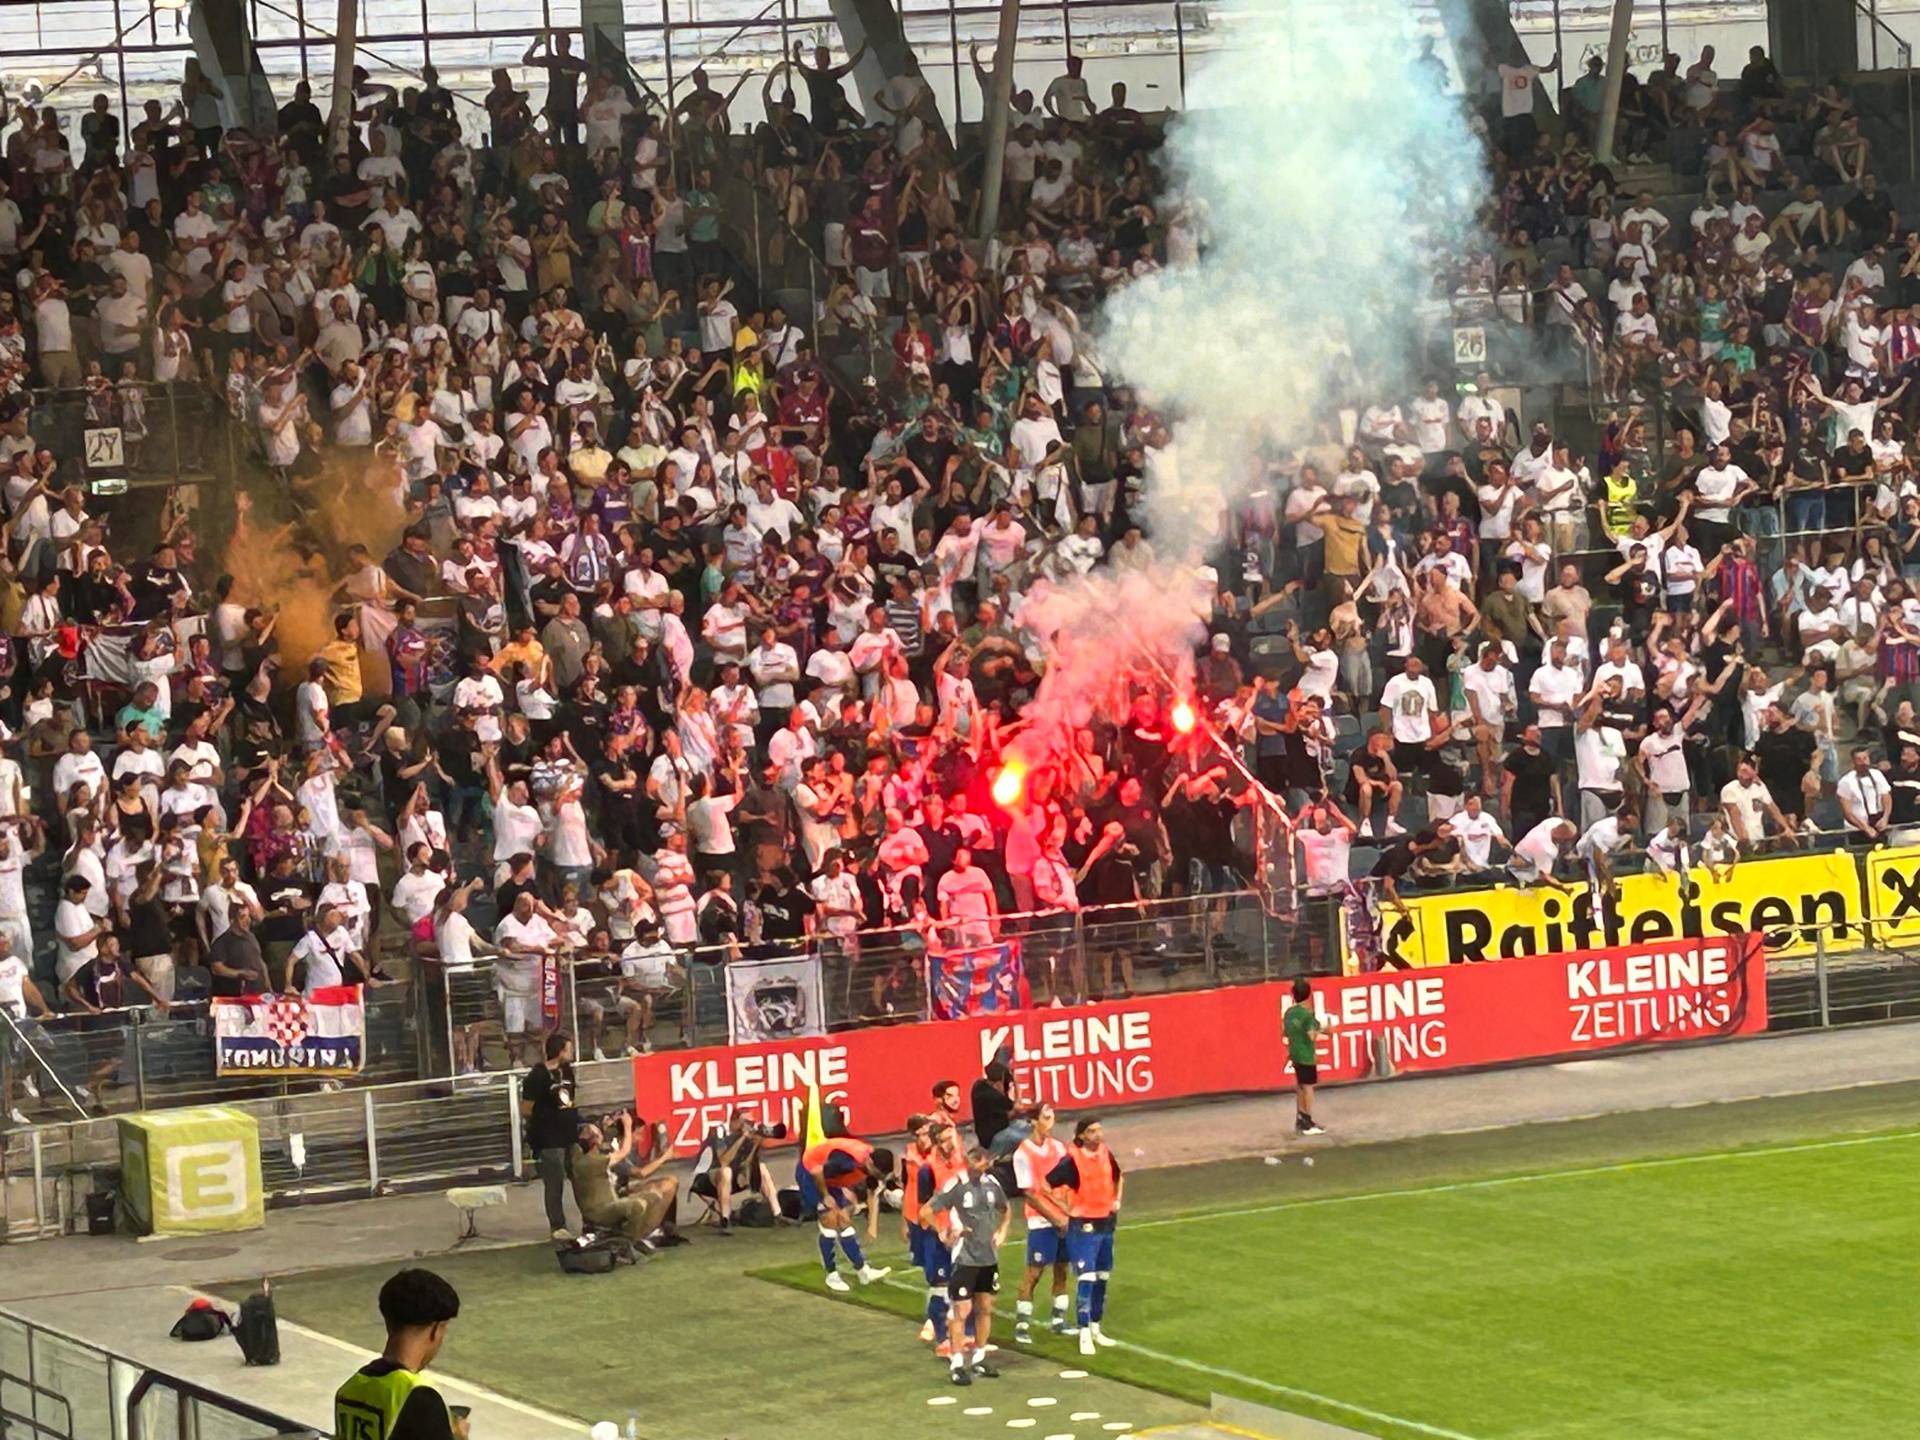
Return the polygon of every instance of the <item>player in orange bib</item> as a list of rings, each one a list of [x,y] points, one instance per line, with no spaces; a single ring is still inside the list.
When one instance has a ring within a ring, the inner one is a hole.
[[[912,1264],[925,1273],[925,1251],[932,1234],[923,1223],[922,1203],[919,1191],[919,1172],[933,1153],[932,1130],[934,1122],[926,1114],[916,1114],[909,1117],[906,1128],[910,1138],[901,1160],[901,1194],[902,1230]],[[944,1323],[947,1305],[946,1296],[928,1281],[926,1318],[919,1336],[924,1343],[935,1343],[944,1333]]]
[[[849,1135],[822,1140],[803,1151],[796,1174],[803,1212],[816,1215],[826,1287],[843,1292],[851,1288],[835,1267],[835,1240],[865,1285],[889,1275],[889,1267],[872,1267],[861,1251],[854,1222],[865,1192],[869,1239],[877,1238],[878,1186],[894,1167],[893,1154]]]
[[[1102,1330],[1107,1287],[1114,1259],[1114,1230],[1123,1199],[1124,1181],[1119,1164],[1105,1143],[1100,1120],[1087,1116],[1076,1124],[1074,1142],[1047,1176],[1048,1184],[1070,1190],[1067,1254],[1075,1275],[1079,1347],[1082,1355],[1094,1355],[1097,1346],[1116,1344]]]
[[[957,1178],[964,1178],[968,1172],[966,1156],[955,1127],[937,1113],[928,1120],[928,1152],[917,1158],[912,1189],[923,1227],[920,1252],[916,1257],[927,1285],[929,1318],[939,1354],[949,1354],[947,1318],[950,1308],[949,1286],[952,1276],[951,1244],[957,1227],[953,1216],[935,1213],[928,1208],[932,1198]]]
[[[1016,1302],[1015,1342],[1031,1341],[1032,1298],[1041,1274],[1052,1266],[1052,1331],[1065,1334],[1070,1329],[1068,1308],[1073,1297],[1068,1282],[1066,1243],[1070,1190],[1048,1184],[1047,1176],[1066,1155],[1068,1146],[1053,1134],[1056,1113],[1051,1103],[1042,1103],[1033,1118],[1031,1134],[1021,1141],[1012,1158],[1015,1181],[1025,1198],[1026,1269]]]

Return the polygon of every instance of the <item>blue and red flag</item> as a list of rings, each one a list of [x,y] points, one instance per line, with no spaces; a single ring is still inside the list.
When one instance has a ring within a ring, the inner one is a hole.
[[[934,1019],[956,1019],[979,1015],[1009,1013],[1030,1007],[1031,998],[1018,941],[1009,941],[988,946],[937,953],[930,958],[931,1009]]]

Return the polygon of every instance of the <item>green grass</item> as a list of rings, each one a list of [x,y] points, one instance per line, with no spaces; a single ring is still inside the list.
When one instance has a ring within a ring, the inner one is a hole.
[[[1248,1161],[1140,1172],[1130,1180],[1107,1325],[1126,1345],[1085,1362],[1094,1379],[1059,1381],[1078,1353],[1050,1336],[1030,1355],[1010,1355],[998,1389],[968,1396],[1009,1416],[1033,1393],[1145,1426],[1191,1417],[1215,1389],[1389,1437],[1574,1440],[1880,1436],[1912,1432],[1920,1342],[1912,1257],[1920,1251],[1920,1084],[1318,1151],[1315,1167]],[[779,1231],[691,1246],[608,1282],[559,1276],[544,1247],[475,1252],[432,1261],[462,1289],[463,1313],[442,1363],[451,1372],[570,1416],[619,1418],[637,1404],[651,1435],[824,1438],[879,1423],[887,1436],[946,1435],[964,1424],[953,1408],[923,1409],[941,1375],[913,1338],[923,1298],[912,1288],[868,1287],[837,1303],[821,1290],[809,1232]],[[388,1267],[290,1276],[275,1287],[283,1316],[353,1341],[377,1344],[369,1297]],[[1068,1424],[1064,1409],[1045,1412],[1039,1433],[1102,1433]],[[1112,1126],[1124,1161],[1129,1152],[1124,1118]],[[904,1259],[883,1239],[881,1261]]]

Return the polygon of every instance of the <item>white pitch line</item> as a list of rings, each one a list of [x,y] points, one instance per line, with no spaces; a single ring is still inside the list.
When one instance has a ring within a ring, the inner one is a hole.
[[[1477,1190],[1699,1164],[1867,1146],[1920,1138],[1920,1129],[1892,1133],[1652,1159],[1432,1185],[1294,1200],[1255,1207],[1197,1212],[1126,1224],[1126,1232],[1307,1209]]]
[[[1437,1440],[1473,1440],[1473,1437],[1370,1410],[1312,1392],[1249,1377],[1227,1370],[1157,1351],[1126,1341],[1117,1341],[1118,1347],[1154,1360],[1237,1382],[1276,1394],[1315,1403],[1349,1415],[1383,1423],[1391,1423]],[[920,1288],[891,1277],[881,1283],[919,1294]],[[1107,1376],[1116,1383],[1131,1384],[1122,1376]],[[1071,1418],[1078,1419],[1080,1411]]]
[[[1390,1425],[1438,1440],[1474,1440],[1463,1433],[1399,1417],[1295,1387],[1279,1384],[1153,1349],[1120,1339],[1117,1343],[1119,1348],[1158,1362],[1177,1366],[1264,1391],[1274,1395],[1313,1404],[1376,1424]]]
[[[574,1431],[590,1423],[578,1417],[567,1416],[520,1401],[485,1386],[436,1369],[434,1383],[443,1390],[455,1389],[524,1416],[553,1426],[559,1431]],[[379,1357],[378,1353],[299,1323],[281,1317],[276,1323],[282,1328],[356,1358],[363,1364]],[[206,1294],[190,1286],[176,1285],[169,1288],[191,1297],[201,1297]]]

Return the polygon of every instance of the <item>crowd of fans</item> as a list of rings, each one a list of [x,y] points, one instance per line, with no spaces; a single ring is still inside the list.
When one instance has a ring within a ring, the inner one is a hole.
[[[1904,302],[1920,264],[1843,93],[1789,93],[1760,54],[1732,87],[1702,61],[1628,86],[1626,154],[1708,131],[1707,195],[1684,215],[1624,191],[1584,138],[1592,87],[1574,84],[1563,137],[1509,122],[1494,154],[1487,255],[1447,258],[1456,311],[1521,327],[1559,355],[1583,355],[1616,406],[1592,455],[1515,420],[1490,381],[1356,398],[1349,434],[1272,457],[1269,498],[1236,511],[1194,668],[1208,723],[1183,742],[1152,684],[999,807],[990,785],[1048,656],[1021,609],[1035,584],[1157,563],[1140,496],[1169,422],[1100,371],[1088,335],[1101,299],[1204,246],[1200,216],[1162,196],[1158,121],[1093,97],[1078,61],[1011,116],[999,238],[965,243],[982,197],[916,74],[853,106],[830,56],[796,54],[765,80],[766,119],[742,136],[702,70],[668,104],[542,37],[528,53],[544,95],[497,71],[480,120],[430,73],[402,94],[361,79],[349,154],[329,158],[323,116],[300,85],[270,140],[223,127],[207,81],[122,133],[103,97],[72,138],[53,111],[11,113],[0,198],[0,462],[10,542],[0,583],[17,737],[0,767],[0,1000],[15,1014],[365,982],[490,967],[510,1054],[531,1060],[551,1022],[546,962],[572,964],[592,1052],[645,1047],[690,968],[807,944],[848,957],[886,930],[904,952],[1026,934],[1036,1001],[1130,992],[1131,957],[1052,966],[1041,915],[1232,890],[1273,870],[1367,912],[1412,883],[1495,869],[1553,884],[1560,861],[1641,848],[1654,866],[1714,865],[1824,829],[1877,838],[1920,815],[1920,602],[1908,593],[1920,523],[1904,397],[1920,329]],[[150,555],[126,556],[63,456],[36,444],[34,386],[75,387],[137,442],[149,383],[216,386],[272,494],[308,504],[349,477],[392,505],[396,544],[317,545],[338,602],[326,643],[292,655],[275,621],[174,516]],[[726,207],[745,188],[831,279],[813,314],[756,294]],[[1251,853],[1248,782],[1211,738],[1224,735],[1295,818],[1293,858]],[[925,978],[905,964],[875,971],[860,1014],[918,1013]],[[52,951],[37,963],[23,874],[58,871]],[[123,649],[124,688],[78,682],[87,646]],[[479,1031],[456,1016],[450,1065],[482,1064]]]

